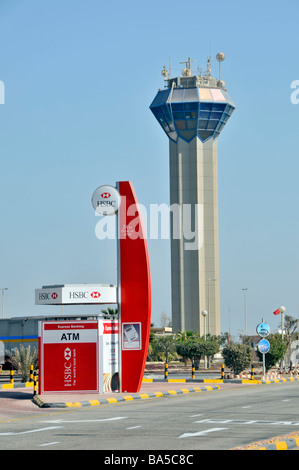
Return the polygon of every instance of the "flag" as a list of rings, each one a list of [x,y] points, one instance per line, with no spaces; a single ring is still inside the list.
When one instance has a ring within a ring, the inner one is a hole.
[[[276,315],[277,315],[281,313],[280,310],[281,309],[278,309],[274,311],[273,314]]]

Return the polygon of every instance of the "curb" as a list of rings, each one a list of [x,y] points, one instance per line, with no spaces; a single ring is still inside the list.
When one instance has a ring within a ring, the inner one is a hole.
[[[293,381],[299,381],[299,377],[294,377],[292,378],[268,379],[269,380],[251,379],[166,379],[156,378],[158,379],[143,378],[142,383],[155,383],[153,382],[162,383],[194,383],[217,384],[229,383],[260,384],[267,384],[284,382]],[[20,382],[12,384],[9,383],[5,384],[0,384],[0,390],[10,389],[15,388],[29,388],[34,386],[34,382]]]
[[[299,377],[294,377],[292,378],[268,379],[269,380],[253,379],[255,380],[249,379],[164,379],[156,378],[158,379],[143,378],[142,383],[155,383],[153,382],[162,383],[194,383],[217,384],[229,383],[260,384],[267,384],[284,382],[293,381],[299,381]],[[12,384],[9,383],[5,384],[0,384],[0,390],[10,389],[15,388],[29,388],[34,386],[34,382],[20,382]]]
[[[0,390],[10,389],[15,388],[33,387],[34,383],[35,382],[17,382],[19,383],[9,384],[0,384]]]
[[[184,388],[176,390],[170,390],[163,392],[159,392],[141,393],[130,395],[126,395],[119,397],[108,398],[104,398],[100,400],[86,400],[78,402],[61,402],[51,403],[45,402],[39,395],[35,395],[32,400],[34,404],[41,408],[69,408],[89,406],[96,406],[106,404],[115,404],[115,403],[132,401],[138,399],[160,398],[165,397],[190,393],[201,392],[205,392],[212,391],[216,389],[218,390],[220,386],[214,385],[216,386],[209,386],[202,388],[198,387],[188,388]]]
[[[263,446],[261,446],[251,447],[246,450],[288,450],[294,448],[299,447],[299,434],[297,437],[291,438],[287,438],[284,440],[279,441],[274,443],[270,443]]]
[[[293,381],[299,380],[299,377],[295,377],[291,378],[267,379],[208,379],[156,379],[144,378],[142,382],[145,383],[151,383],[155,382],[170,383],[213,383],[219,384],[228,383],[235,383],[258,384],[267,384],[284,382]]]
[[[268,441],[264,441],[259,443],[253,443],[246,446],[238,447],[230,450],[286,450],[293,449],[299,446],[299,436],[298,432],[284,436],[280,436],[276,438],[269,439]]]

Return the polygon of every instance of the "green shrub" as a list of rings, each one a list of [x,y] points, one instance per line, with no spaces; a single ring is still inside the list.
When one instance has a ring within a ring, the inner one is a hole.
[[[231,342],[224,347],[222,353],[224,361],[226,367],[230,369],[236,374],[240,373],[251,365],[253,356],[252,348],[248,345]]]

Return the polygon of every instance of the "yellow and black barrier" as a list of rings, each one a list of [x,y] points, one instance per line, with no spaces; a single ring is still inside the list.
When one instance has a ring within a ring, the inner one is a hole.
[[[195,365],[193,361],[192,366],[192,380],[196,379],[195,378]]]
[[[167,379],[168,377],[168,363],[165,363],[164,374],[164,379]]]
[[[33,395],[35,396],[37,393],[37,375],[36,371],[34,371],[33,376]]]
[[[29,382],[33,382],[33,365],[30,365],[30,375]]]

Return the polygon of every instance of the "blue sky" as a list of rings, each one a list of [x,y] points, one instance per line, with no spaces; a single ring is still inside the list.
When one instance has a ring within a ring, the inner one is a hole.
[[[286,306],[286,313],[298,318],[299,312],[298,284],[299,272],[298,172],[299,106],[291,103],[291,82],[299,79],[298,58],[298,4],[295,0],[264,2],[214,1],[158,2],[75,0],[43,2],[36,0],[0,0],[0,79],[5,85],[5,104],[0,105],[0,202],[1,216],[0,287],[9,287],[5,295],[5,317],[57,313],[54,308],[34,306],[34,289],[44,285],[62,283],[116,283],[116,241],[99,241],[95,235],[97,219],[91,206],[91,195],[98,186],[124,180],[132,181],[140,202],[146,206],[152,203],[169,203],[168,141],[148,108],[158,89],[163,87],[161,68],[171,60],[174,71],[188,56],[196,60],[195,66],[205,67],[208,55],[212,56],[212,72],[217,76],[216,52],[224,51],[226,56],[221,75],[237,108],[218,141],[221,331],[227,331],[229,308],[231,333],[235,334],[244,328],[244,300],[242,288],[247,288],[248,327],[252,332],[263,317],[274,331],[280,321],[272,312],[282,304]],[[169,240],[149,240],[153,293],[152,321],[158,325],[161,312],[170,313],[170,267]]]

